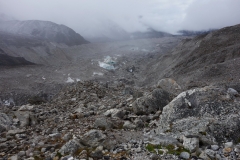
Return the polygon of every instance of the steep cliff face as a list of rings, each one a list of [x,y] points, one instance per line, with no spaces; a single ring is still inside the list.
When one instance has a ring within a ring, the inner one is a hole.
[[[15,34],[20,35],[29,36],[52,42],[61,43],[71,46],[75,45],[79,45],[89,43],[82,36],[70,28],[64,25],[59,25],[55,23],[47,21],[32,20],[24,21],[18,21],[14,20],[16,21],[5,21],[0,23],[0,31],[7,33]]]

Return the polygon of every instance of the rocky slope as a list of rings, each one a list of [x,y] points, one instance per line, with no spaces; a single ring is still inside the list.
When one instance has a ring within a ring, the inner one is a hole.
[[[168,54],[164,55],[160,55],[157,59],[151,63],[155,65],[150,65],[147,67],[146,78],[156,83],[156,79],[166,78],[170,77],[178,80],[179,83],[187,89],[192,87],[203,86],[207,84],[220,84],[220,83],[232,85],[236,85],[239,81],[239,59],[240,53],[239,51],[240,47],[239,43],[240,33],[240,25],[228,27],[213,32],[196,37],[192,39],[186,39],[182,42]]]
[[[238,159],[240,154],[239,133],[239,95],[237,91],[231,88],[228,89],[215,86],[209,86],[183,92],[177,96],[167,91],[171,85],[173,89],[178,84],[172,83],[173,80],[164,80],[159,81],[158,88],[140,89],[125,86],[122,82],[114,85],[102,84],[93,81],[79,82],[62,90],[51,102],[35,105],[29,105],[6,107],[1,107],[0,122],[0,131],[1,135],[0,144],[0,153],[3,159],[11,158],[20,159],[113,159],[226,159]],[[35,100],[32,104],[40,103]]]
[[[82,36],[70,28],[64,25],[59,25],[55,23],[47,21],[32,20],[24,21],[20,21],[14,20],[16,21],[5,21],[0,23],[0,31],[9,33],[13,34],[29,36],[41,39],[52,42],[61,43],[71,46],[75,45],[79,45],[88,43]]]
[[[61,81],[72,82],[51,98],[35,97],[30,98],[27,105],[16,105],[13,99],[1,100],[0,125],[0,155],[5,159],[69,159],[138,159],[151,160],[164,159],[204,159],[208,160],[215,159],[240,159],[240,130],[239,57],[239,47],[240,26],[236,25],[183,41],[175,48],[171,50],[178,40],[169,38],[120,42],[108,44],[87,44],[73,47],[57,46],[50,48],[50,54],[64,55],[66,59],[55,66],[27,67],[8,70],[0,70],[5,86],[1,86],[3,92],[9,90],[9,86],[22,89],[28,85],[33,90],[46,87],[53,90],[52,86],[58,87]],[[30,79],[35,79],[35,83],[26,81],[26,77]],[[83,75],[86,80],[78,79],[78,75]],[[16,83],[10,82],[9,77],[14,78]]]

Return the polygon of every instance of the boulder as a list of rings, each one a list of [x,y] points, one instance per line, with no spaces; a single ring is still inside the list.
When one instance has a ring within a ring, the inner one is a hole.
[[[30,122],[29,112],[20,111],[16,111],[15,114],[15,115],[18,119],[20,122],[20,126],[25,127],[25,126],[29,126]]]
[[[165,106],[171,101],[173,96],[169,93],[166,91],[162,89],[156,89],[152,91],[152,93],[146,96],[139,98],[134,101],[132,105],[133,109],[133,112],[138,115],[144,115],[153,114],[160,110],[162,110],[164,106]]]
[[[184,159],[189,159],[190,158],[190,154],[187,152],[181,152],[180,157]]]
[[[112,122],[105,118],[97,118],[95,121],[94,126],[95,128],[108,129],[112,128],[113,126]]]
[[[216,87],[212,86],[207,86],[203,88],[198,88],[186,91],[181,93],[175,98],[167,105],[163,109],[162,113],[158,122],[157,121],[158,128],[154,131],[158,134],[165,133],[177,136],[179,139],[183,135],[198,135],[202,139],[207,138],[211,145],[219,141],[219,143],[226,140],[233,141],[237,142],[240,137],[238,133],[240,129],[240,121],[238,113],[240,109],[240,105],[238,101],[234,101],[229,98],[227,91],[223,88]]]
[[[123,128],[126,129],[135,129],[136,127],[136,125],[135,125],[129,121],[125,121],[123,125]]]
[[[73,154],[78,150],[83,148],[85,147],[81,144],[80,143],[78,139],[73,139],[69,141],[64,145],[63,145],[59,151],[59,153],[61,153],[63,155],[69,154]]]
[[[197,137],[184,137],[183,140],[183,144],[184,148],[188,149],[190,152],[195,152],[199,147],[199,138]]]
[[[110,117],[111,116],[113,118],[118,118],[122,119],[125,115],[125,111],[124,111],[117,109],[109,109],[111,110],[107,110],[104,114],[105,116]]]
[[[97,130],[93,129],[95,130],[91,130],[84,134],[81,139],[80,142],[86,146],[92,147],[96,147],[100,145],[102,144],[100,143],[103,143],[106,138],[106,135],[101,132],[103,131]]]
[[[178,94],[180,93],[182,88],[181,87],[176,81],[170,78],[164,78],[166,79],[162,79],[158,81],[157,86],[159,88],[161,88],[166,91],[173,94]]]
[[[0,133],[7,130],[10,126],[12,123],[12,122],[8,116],[4,113],[0,113]]]

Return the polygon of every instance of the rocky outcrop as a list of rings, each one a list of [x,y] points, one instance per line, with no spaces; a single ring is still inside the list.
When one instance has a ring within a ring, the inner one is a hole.
[[[139,98],[134,102],[132,106],[133,106],[133,112],[138,115],[141,115],[146,114],[146,115],[157,112],[158,110],[162,110],[164,106],[168,104],[172,99],[172,95],[166,91],[162,89],[155,89],[152,93],[146,96]]]

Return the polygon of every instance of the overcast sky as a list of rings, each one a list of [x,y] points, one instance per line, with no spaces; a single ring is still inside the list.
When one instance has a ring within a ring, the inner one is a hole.
[[[79,33],[90,31],[100,31],[104,28],[107,28],[105,23],[110,22],[118,25],[128,32],[143,31],[150,27],[156,30],[169,32],[172,33],[182,29],[195,30],[203,30],[213,28],[219,28],[240,23],[240,0],[0,0],[0,12],[14,17],[19,20],[31,20],[35,19],[52,21],[57,23],[66,25],[72,28]]]

